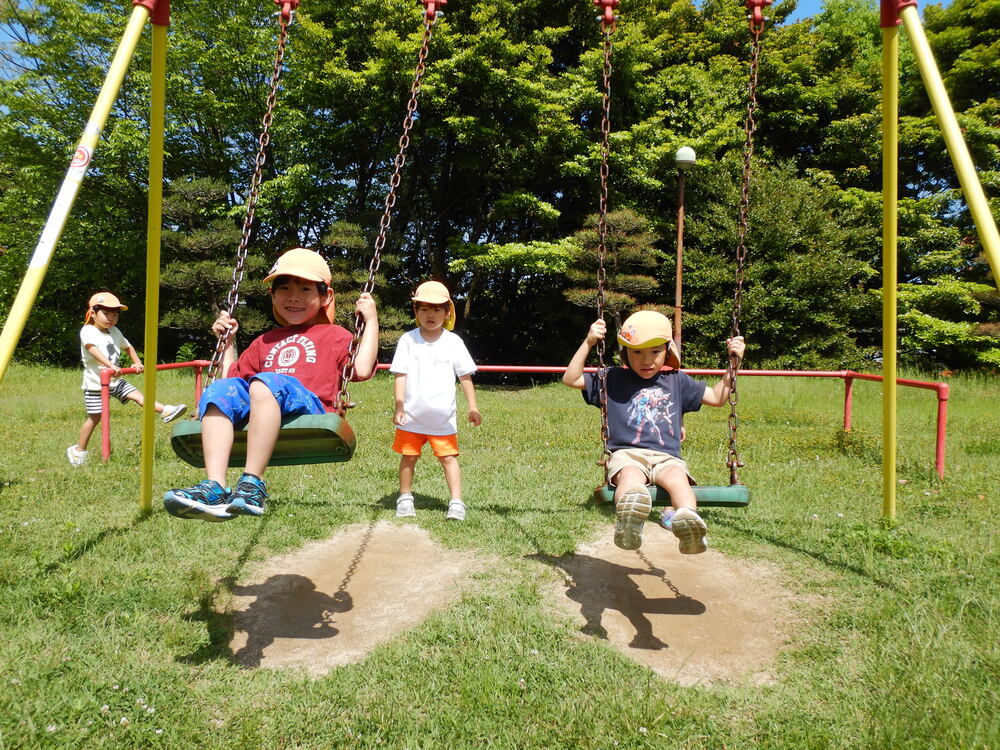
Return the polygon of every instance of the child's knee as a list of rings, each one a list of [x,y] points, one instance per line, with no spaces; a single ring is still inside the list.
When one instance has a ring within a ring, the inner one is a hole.
[[[250,383],[249,391],[251,403],[274,402],[277,400],[272,392],[266,383],[260,380],[255,380]]]

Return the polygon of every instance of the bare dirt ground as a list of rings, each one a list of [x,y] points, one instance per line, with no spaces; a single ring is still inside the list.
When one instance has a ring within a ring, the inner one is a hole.
[[[579,622],[582,633],[605,639],[631,658],[668,679],[686,685],[719,683],[764,684],[773,681],[769,670],[788,633],[791,620],[790,595],[782,587],[776,570],[766,564],[730,558],[712,549],[698,555],[680,555],[673,534],[647,522],[641,550],[627,551],[615,547],[611,525],[596,541],[578,548],[575,554],[558,558],[538,557],[561,571],[563,580],[552,593],[556,607]]]
[[[666,678],[686,685],[718,682],[765,683],[771,680],[769,669],[786,636],[790,596],[779,586],[777,573],[766,565],[731,559],[715,551],[689,556],[680,555],[673,535],[648,523],[642,549],[633,553],[614,547],[610,525],[600,538],[563,557],[532,556],[559,571],[561,581],[551,591],[553,608],[580,622],[582,634],[605,639],[633,659]],[[262,564],[247,583],[236,586],[231,603],[236,631],[230,645],[236,662],[249,667],[298,667],[318,676],[341,664],[360,661],[372,648],[414,627],[434,611],[445,608],[459,597],[468,573],[492,562],[439,547],[420,527],[382,522],[348,528],[335,536]]]

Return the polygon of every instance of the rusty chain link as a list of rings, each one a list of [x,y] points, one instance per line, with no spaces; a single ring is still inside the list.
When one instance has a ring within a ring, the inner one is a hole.
[[[603,97],[602,101],[600,187],[598,233],[599,237],[598,260],[597,312],[599,319],[604,319],[606,275],[605,263],[607,252],[607,227],[609,166],[610,144],[611,64],[613,24],[604,24]],[[602,459],[597,463],[605,468],[605,483],[607,483],[607,465],[610,458],[607,398],[607,366],[605,362],[605,340],[599,340],[595,346],[598,359],[598,368],[599,402],[601,415]]]
[[[237,260],[232,275],[232,284],[226,300],[228,314],[232,317],[239,300],[239,287],[244,276],[245,266],[259,194],[263,168],[266,161],[266,149],[270,142],[270,133],[277,96],[278,87],[281,76],[288,35],[287,31],[292,16],[287,12],[279,11],[279,38],[266,105],[254,168],[247,199],[247,208],[237,255]],[[226,348],[232,336],[232,331],[228,329],[218,338],[209,369],[209,384],[218,376]]]
[[[742,298],[747,250],[747,236],[749,232],[750,188],[753,139],[756,126],[755,115],[757,105],[756,92],[758,81],[760,46],[763,23],[750,23],[752,36],[747,111],[743,157],[738,243],[736,253],[735,290],[730,337],[739,337],[742,312]],[[730,383],[729,403],[730,411],[728,420],[729,438],[727,466],[730,471],[730,484],[741,484],[737,470],[745,465],[739,456],[737,446],[738,417],[737,412],[738,400],[737,377],[741,359],[733,355],[729,357],[727,373]]]
[[[402,170],[406,160],[406,152],[410,142],[410,136],[426,63],[433,28],[441,12],[429,13],[425,17],[423,39],[412,83],[397,154],[394,160],[394,170],[389,182],[389,190],[385,199],[384,211],[380,221],[379,232],[373,247],[373,256],[369,265],[369,274],[360,294],[371,293],[375,285],[376,275],[381,262],[381,253],[385,245],[397,196],[396,192],[400,183]],[[348,385],[354,376],[355,361],[365,326],[365,322],[362,315],[355,313],[355,332],[349,347],[348,358],[342,372],[338,411],[342,417],[351,406]]]

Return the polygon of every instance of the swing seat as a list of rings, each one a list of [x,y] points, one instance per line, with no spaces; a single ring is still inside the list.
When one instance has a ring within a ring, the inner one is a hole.
[[[269,466],[300,465],[349,461],[356,449],[356,437],[350,425],[334,412],[318,415],[303,415],[283,421],[282,428],[269,463]],[[172,448],[180,459],[195,467],[204,468],[205,464],[201,438],[201,421],[190,420],[176,424],[172,431],[171,440]],[[247,433],[245,429],[236,431],[233,447],[229,459],[229,467],[241,468],[245,465]]]
[[[696,499],[698,507],[746,507],[750,502],[750,492],[747,486],[740,484],[734,484],[727,486],[710,486],[696,485],[692,486]],[[657,485],[648,485],[648,489],[654,506],[671,506],[669,493]],[[598,501],[610,503],[614,501],[614,488],[608,485],[596,488],[595,495]]]

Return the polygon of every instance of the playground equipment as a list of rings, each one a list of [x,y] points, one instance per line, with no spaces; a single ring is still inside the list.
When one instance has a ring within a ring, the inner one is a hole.
[[[269,465],[291,465],[349,461],[356,448],[356,437],[345,417],[347,409],[351,407],[348,386],[354,375],[355,361],[365,322],[360,314],[355,315],[355,334],[350,344],[348,360],[341,374],[341,388],[337,413],[298,416],[284,421],[270,460]],[[259,192],[262,170],[265,160],[287,38],[287,28],[299,0],[274,0],[281,6],[278,45],[248,199],[242,234],[227,301],[228,313],[232,316],[237,305]],[[447,0],[420,0],[424,5],[424,32],[391,178],[367,279],[361,293],[370,293],[374,290],[376,273],[379,268],[408,146],[433,28]],[[205,467],[200,422],[188,421],[176,425],[172,431],[171,444],[178,457],[199,468]],[[243,466],[246,458],[247,434],[245,430],[237,430],[228,464],[232,467]],[[210,370],[212,380],[220,374],[224,352],[231,334],[228,329],[217,340]]]
[[[746,0],[749,24],[752,37],[741,190],[740,214],[731,337],[740,336],[742,294],[747,248],[746,240],[749,229],[749,192],[755,123],[756,98],[760,53],[760,40],[765,24],[763,9],[771,4],[772,0]],[[598,318],[604,319],[606,274],[605,270],[607,226],[606,222],[608,197],[612,35],[618,19],[614,12],[619,0],[593,0],[603,11],[599,17],[604,37],[604,54],[600,183],[597,308]],[[736,356],[730,356],[727,372],[731,385],[730,393],[729,438],[727,465],[730,472],[729,486],[696,485],[692,487],[699,506],[744,507],[750,503],[750,490],[740,481],[738,471],[744,466],[737,449],[738,399],[737,377],[740,362]],[[607,403],[607,370],[604,359],[605,343],[602,339],[596,345],[598,360],[597,376],[602,420],[601,429],[605,483],[594,492],[601,501],[611,502],[615,493],[607,475],[607,464],[610,457]],[[648,489],[654,505],[670,505],[669,492],[656,485],[649,485]],[[674,335],[679,336],[679,324]],[[693,151],[689,158],[693,161]]]
[[[0,382],[4,376],[39,291],[74,202],[92,160],[109,115],[147,21],[152,23],[152,54],[149,159],[149,207],[147,225],[146,323],[144,349],[146,361],[156,362],[159,309],[159,281],[167,31],[169,20],[169,0],[133,0],[132,12],[62,184],[55,199],[0,336]],[[996,284],[1000,289],[1000,236],[920,23],[916,0],[881,0],[881,24],[883,31],[883,301],[883,507],[886,517],[895,516],[896,384],[896,253],[898,37],[898,25],[904,26],[937,117]],[[152,486],[152,444],[155,424],[156,368],[145,368],[143,389],[148,401],[144,410],[140,502],[142,510],[151,510]],[[602,12],[608,50],[618,0],[596,0]],[[766,2],[751,2],[751,26],[763,24]],[[422,0],[428,13],[446,2]],[[282,11],[292,4],[279,1]]]

